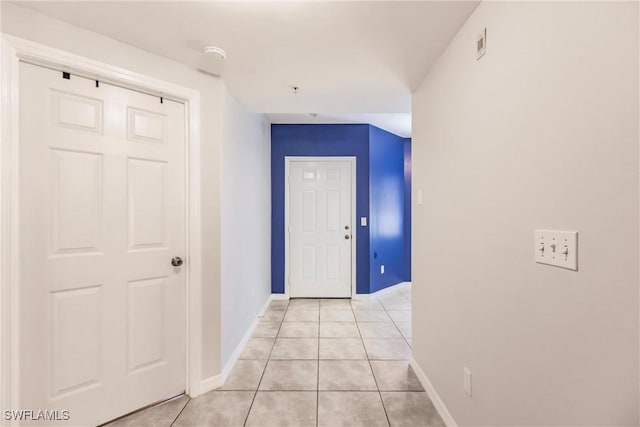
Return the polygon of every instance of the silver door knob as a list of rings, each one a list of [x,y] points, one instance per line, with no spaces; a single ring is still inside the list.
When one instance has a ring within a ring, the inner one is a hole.
[[[178,267],[182,265],[183,263],[183,261],[181,257],[173,257],[171,260],[171,265],[175,267]]]

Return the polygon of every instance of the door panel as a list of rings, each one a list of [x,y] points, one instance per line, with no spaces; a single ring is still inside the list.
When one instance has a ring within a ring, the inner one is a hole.
[[[61,72],[20,63],[20,145],[19,149],[20,225],[20,359],[20,403],[22,408],[70,410],[70,425],[96,425],[185,391],[185,269],[171,267],[170,258],[185,255],[185,105],[136,92],[78,77],[63,80]]]
[[[150,367],[157,364],[166,363],[164,355],[163,325],[165,316],[163,312],[166,277],[129,281],[129,297],[128,301],[129,315],[128,335],[129,353],[129,372]]]
[[[103,324],[100,314],[102,310],[102,286],[95,286],[80,289],[52,292],[50,297],[51,329],[52,349],[51,353],[52,385],[51,393],[53,397],[58,397],[66,393],[76,392],[99,384],[103,375],[100,360]]]
[[[130,249],[155,248],[166,247],[165,235],[167,235],[165,214],[166,210],[165,203],[167,190],[166,167],[166,162],[161,162],[136,159],[128,159],[129,227],[129,233]]]
[[[291,161],[289,171],[289,202],[288,211],[289,225],[288,229],[289,249],[289,276],[290,296],[295,297],[350,297],[352,272],[351,254],[352,208],[352,166],[350,161]]]
[[[51,178],[52,216],[51,220],[52,254],[88,253],[101,251],[103,222],[102,213],[102,158],[100,154],[50,149],[53,174]]]

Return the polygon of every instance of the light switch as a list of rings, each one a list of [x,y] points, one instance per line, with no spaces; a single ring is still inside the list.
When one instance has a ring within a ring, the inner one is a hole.
[[[423,205],[423,193],[422,189],[418,189],[417,191],[416,198],[417,199],[416,201],[418,206]]]
[[[571,231],[535,230],[535,259],[537,263],[552,265],[572,270],[577,270],[577,232]]]
[[[361,217],[361,225],[362,227],[366,227],[367,225],[367,217]]]

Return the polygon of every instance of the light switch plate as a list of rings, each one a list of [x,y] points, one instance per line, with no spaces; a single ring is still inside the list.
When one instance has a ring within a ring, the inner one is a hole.
[[[421,189],[417,189],[416,196],[416,202],[418,206],[419,206],[423,205],[423,190]]]
[[[535,230],[535,259],[537,263],[546,264],[577,271],[577,231]]]
[[[360,223],[362,227],[366,227],[367,225],[367,217],[361,217],[361,219]]]

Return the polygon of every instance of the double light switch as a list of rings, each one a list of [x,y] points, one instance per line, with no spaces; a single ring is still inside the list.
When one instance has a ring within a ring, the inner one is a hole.
[[[535,258],[537,263],[552,265],[572,270],[577,270],[577,232],[570,231],[535,230]]]

